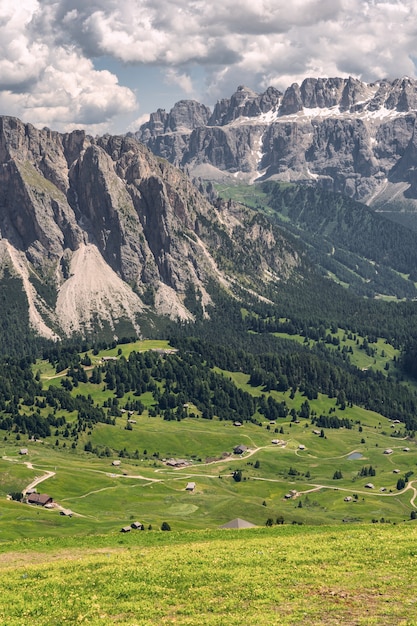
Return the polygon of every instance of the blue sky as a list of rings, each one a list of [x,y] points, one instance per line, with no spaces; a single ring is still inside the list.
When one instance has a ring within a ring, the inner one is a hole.
[[[415,57],[417,48],[417,0],[251,0],[139,0],[0,0],[0,114],[16,116],[39,127],[47,126],[63,132],[82,127],[92,134],[121,133],[135,129],[157,108],[169,109],[180,99],[194,98],[212,107],[219,98],[230,96],[241,83],[261,93],[271,85],[283,90],[293,82],[301,82],[305,76],[352,76],[367,81],[416,75]]]

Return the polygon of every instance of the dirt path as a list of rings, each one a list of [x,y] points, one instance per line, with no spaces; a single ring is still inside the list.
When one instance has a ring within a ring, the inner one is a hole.
[[[25,489],[22,490],[23,495],[26,495],[27,491],[32,489],[42,482],[50,478],[56,474],[56,472],[49,471],[45,471],[45,475],[38,477],[28,485],[27,485]],[[34,469],[31,463],[25,463],[30,469]]]

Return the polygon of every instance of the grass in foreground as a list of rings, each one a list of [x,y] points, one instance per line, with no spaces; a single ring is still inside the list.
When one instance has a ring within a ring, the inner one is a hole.
[[[416,527],[409,523],[402,526],[323,527],[317,528],[282,526],[266,529],[182,533],[136,532],[125,535],[58,541],[12,543],[1,546],[0,573],[2,600],[0,607],[0,622],[12,626],[35,623],[41,626],[52,624],[116,624],[123,626],[166,624],[195,625],[252,625],[289,624],[413,625],[416,599],[413,590],[417,566]]]

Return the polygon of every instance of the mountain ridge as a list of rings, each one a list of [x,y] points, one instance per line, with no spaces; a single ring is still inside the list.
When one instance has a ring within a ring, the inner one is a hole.
[[[220,100],[211,112],[206,106],[193,101],[180,101],[168,113],[161,109],[151,115],[149,121],[141,126],[135,136],[154,152],[195,176],[218,180],[233,178],[247,182],[271,179],[320,183],[328,190],[342,193],[380,209],[392,204],[395,197],[398,206],[414,210],[417,205],[417,179],[415,175],[416,139],[417,80],[406,78],[367,83],[351,78],[307,78],[299,85],[295,83],[282,92],[272,87],[259,94],[241,85],[231,97]]]
[[[0,120],[0,267],[19,277],[28,302],[29,316],[32,327],[45,338],[55,339],[77,334],[94,333],[99,327],[118,336],[117,326],[122,321],[136,336],[141,334],[141,317],[151,320],[157,316],[190,321],[195,317],[185,304],[185,295],[190,284],[199,295],[203,315],[207,315],[207,307],[211,302],[208,286],[212,280],[221,285],[232,294],[235,289],[237,268],[235,259],[245,254],[250,259],[255,230],[244,208],[217,208],[208,201],[182,172],[154,155],[132,137],[108,136],[93,138],[80,131],[62,134],[47,129],[39,130],[14,118],[3,116]],[[263,287],[258,273],[283,277],[299,264],[298,254],[273,226],[259,217],[256,236],[268,243],[264,250],[258,249],[256,270],[247,266],[246,288],[262,296]],[[239,228],[240,240],[235,240],[234,231]]]

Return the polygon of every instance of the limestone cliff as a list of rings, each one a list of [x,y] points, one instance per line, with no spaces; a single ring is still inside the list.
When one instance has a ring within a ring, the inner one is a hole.
[[[417,209],[416,144],[417,80],[405,78],[368,84],[352,78],[306,78],[301,85],[293,84],[282,93],[271,87],[260,95],[241,85],[230,99],[219,100],[211,114],[195,115],[201,110],[193,100],[187,115],[185,101],[180,102],[181,117],[189,121],[179,127],[171,123],[157,124],[154,117],[138,131],[137,137],[146,143],[154,153],[202,178],[222,180],[227,177],[248,182],[270,179],[317,182],[330,191],[340,192],[378,208]],[[177,104],[169,114],[159,110],[159,118],[168,120],[178,115]]]
[[[95,333],[101,328],[107,328],[116,335],[118,326],[123,322],[140,335],[142,320],[161,314],[176,319],[192,319],[192,314],[185,306],[185,294],[191,283],[200,294],[204,310],[211,301],[207,285],[214,280],[233,293],[236,282],[238,260],[241,255],[252,256],[255,232],[269,242],[268,252],[255,267],[248,265],[244,288],[255,289],[262,297],[263,283],[259,279],[259,267],[265,275],[286,276],[299,262],[297,254],[278,232],[266,224],[247,230],[246,225],[253,217],[233,212],[233,206],[213,207],[198,191],[184,174],[166,161],[156,157],[133,137],[109,136],[92,138],[79,131],[68,134],[60,134],[47,129],[39,130],[14,118],[2,117],[0,121],[0,271],[5,268],[21,278],[28,302],[31,324],[42,335],[50,338]],[[172,129],[207,121],[208,115],[204,107],[196,107],[191,120],[179,107],[168,123]]]

